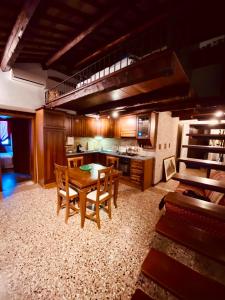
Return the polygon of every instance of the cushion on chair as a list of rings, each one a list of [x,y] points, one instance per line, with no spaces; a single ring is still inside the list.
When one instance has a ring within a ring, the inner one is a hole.
[[[95,201],[96,201],[97,195],[97,190],[96,190],[94,191],[93,191],[87,194],[87,198],[92,200]],[[108,196],[110,195],[108,194],[110,193],[107,192],[103,193],[101,196],[100,194],[99,200],[102,200]]]
[[[75,196],[79,195],[78,194],[77,191],[76,191],[70,187],[69,188],[69,195],[70,197]],[[66,197],[66,191],[62,190],[61,189],[59,193],[63,196]]]

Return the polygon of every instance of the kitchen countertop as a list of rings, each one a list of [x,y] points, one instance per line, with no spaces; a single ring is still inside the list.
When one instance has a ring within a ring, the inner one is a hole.
[[[88,150],[90,151],[78,152],[80,153],[74,152],[66,153],[66,157],[77,156],[82,155],[95,153],[99,153],[109,155],[125,158],[136,159],[143,160],[147,160],[153,158],[155,156],[155,152],[151,152],[153,153],[149,156],[144,156],[138,155],[132,156],[116,153],[118,152],[103,150]]]

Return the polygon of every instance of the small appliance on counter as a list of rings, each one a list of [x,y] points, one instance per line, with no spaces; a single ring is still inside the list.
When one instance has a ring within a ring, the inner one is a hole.
[[[82,148],[82,145],[80,144],[79,143],[76,147],[76,152],[79,153],[83,152],[81,148]]]

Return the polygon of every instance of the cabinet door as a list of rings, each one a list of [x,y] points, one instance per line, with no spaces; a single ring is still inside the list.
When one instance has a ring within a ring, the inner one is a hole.
[[[44,110],[44,127],[53,128],[57,128],[64,129],[65,115],[65,113],[54,111]]]
[[[128,116],[122,117],[120,119],[120,136],[123,137],[136,137],[136,116],[134,115],[130,115],[132,116]]]
[[[121,136],[121,132],[120,119],[116,119],[114,122],[114,137],[116,138],[120,138]]]
[[[65,163],[65,154],[64,139],[65,137],[64,130],[48,129],[44,129],[44,184],[50,183],[55,181],[54,167],[54,163],[61,164],[59,165],[64,165]]]
[[[67,115],[66,114],[64,123],[65,131],[65,135],[68,136],[72,136],[73,132],[72,129],[72,125],[73,117],[71,115]]]
[[[140,139],[146,139],[150,138],[150,116],[148,115],[137,116],[137,138]]]
[[[84,118],[80,117],[73,117],[72,120],[72,136],[77,137],[81,137],[85,136],[85,122]]]
[[[98,153],[97,157],[96,155],[96,163],[100,164],[104,166],[106,166],[106,155],[101,153]]]
[[[103,137],[109,138],[114,136],[114,124],[112,119],[106,118],[101,118],[100,121],[100,127],[99,125],[100,130],[99,135]]]
[[[99,128],[100,124],[98,119],[97,121],[95,118],[85,118],[85,136],[88,137],[94,137],[99,134],[97,133],[101,130]]]
[[[94,163],[94,154],[85,154],[84,157],[84,164],[89,164]]]

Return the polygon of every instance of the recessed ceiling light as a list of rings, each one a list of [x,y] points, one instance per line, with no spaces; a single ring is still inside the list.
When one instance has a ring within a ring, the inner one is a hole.
[[[224,112],[220,110],[214,113],[215,117],[222,117],[224,114]]]
[[[118,111],[113,111],[112,114],[113,119],[114,118],[118,118],[119,114]]]

